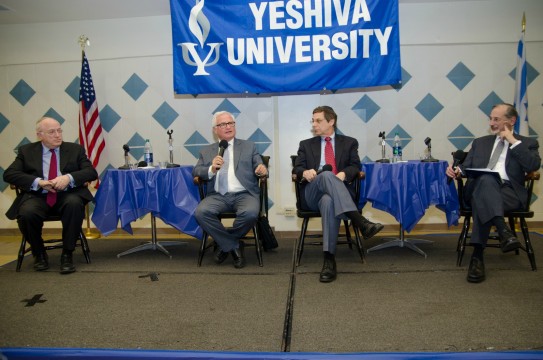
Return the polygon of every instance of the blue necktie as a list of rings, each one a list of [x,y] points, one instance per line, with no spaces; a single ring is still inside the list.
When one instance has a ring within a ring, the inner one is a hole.
[[[219,192],[221,195],[225,195],[228,191],[228,179],[229,157],[229,149],[227,148],[224,153],[223,156],[224,163],[219,171],[219,184],[218,188]]]

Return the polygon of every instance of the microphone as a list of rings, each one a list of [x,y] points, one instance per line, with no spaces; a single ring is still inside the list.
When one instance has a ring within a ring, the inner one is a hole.
[[[229,144],[228,143],[226,140],[221,140],[219,144],[219,146],[218,155],[222,157],[223,156],[225,151],[228,147]],[[218,170],[220,169],[220,165],[219,167],[216,167],[216,170]]]
[[[457,150],[453,155],[453,162],[452,167],[455,171],[459,164],[463,163],[468,153],[463,151],[464,150]],[[450,184],[452,180],[452,178],[448,178],[447,183]]]
[[[225,140],[221,140],[219,144],[219,150],[218,155],[222,157],[224,153],[224,152],[228,146],[229,145],[227,141]]]
[[[327,171],[331,171],[333,170],[332,165],[328,164],[325,164],[321,169],[317,171],[317,175],[321,174],[323,172]],[[302,183],[307,182],[307,178],[306,180],[303,176],[302,179],[301,178],[300,183]]]
[[[129,169],[128,152],[129,154],[130,148],[127,144],[124,144],[123,147],[124,152],[125,164],[122,166],[118,168],[120,169]]]
[[[317,171],[317,175],[323,172],[328,171],[332,171],[333,169],[332,165],[328,164],[325,164],[321,169]]]

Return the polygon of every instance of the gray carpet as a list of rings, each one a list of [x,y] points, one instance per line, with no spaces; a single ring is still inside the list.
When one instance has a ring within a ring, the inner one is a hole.
[[[75,347],[129,349],[173,349],[223,351],[359,352],[424,351],[441,352],[543,349],[543,273],[531,271],[526,255],[503,254],[497,249],[488,249],[486,253],[487,280],[479,285],[465,282],[470,248],[462,267],[456,267],[456,236],[420,235],[435,242],[430,245],[420,245],[429,257],[421,256],[406,248],[390,248],[368,253],[363,265],[356,252],[343,246],[338,249],[338,280],[329,284],[319,284],[318,274],[322,265],[322,251],[318,246],[306,246],[300,266],[292,273],[294,239],[281,239],[279,249],[264,253],[264,267],[259,267],[253,247],[246,247],[247,266],[240,270],[233,268],[230,258],[223,265],[214,265],[210,252],[205,257],[201,268],[196,266],[199,240],[188,240],[184,246],[170,247],[172,259],[157,251],[148,250],[116,258],[117,254],[145,240],[107,238],[90,240],[92,263],[87,265],[79,249],[74,254],[78,272],[70,275],[58,274],[59,251],[50,251],[51,270],[41,273],[32,271],[32,258],[26,258],[21,272],[16,273],[14,262],[0,268],[0,347]],[[543,236],[531,234],[535,252],[543,267]],[[367,248],[383,241],[378,238],[366,242]],[[26,306],[34,298],[35,305]]]

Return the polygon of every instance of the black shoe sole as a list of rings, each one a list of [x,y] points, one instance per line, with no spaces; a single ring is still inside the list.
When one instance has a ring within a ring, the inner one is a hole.
[[[328,283],[332,282],[336,280],[336,277],[330,278],[325,278],[321,277],[320,276],[319,281],[323,283]]]
[[[486,278],[487,277],[480,277],[474,278],[476,277],[469,277],[468,275],[467,280],[468,282],[473,283],[479,283],[483,282]]]
[[[70,267],[72,268],[61,268],[60,270],[60,274],[67,274],[74,273],[76,271],[75,267]]]
[[[518,249],[522,247],[521,246],[520,242],[517,241],[509,244],[501,248],[502,253],[505,253],[513,251]]]
[[[384,227],[382,224],[374,224],[370,229],[370,231],[366,234],[362,234],[364,238],[365,239],[367,240],[371,238],[381,231]]]

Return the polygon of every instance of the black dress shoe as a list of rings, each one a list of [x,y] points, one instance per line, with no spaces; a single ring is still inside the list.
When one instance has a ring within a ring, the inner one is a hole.
[[[521,243],[520,242],[508,228],[506,228],[499,234],[500,236],[500,247],[502,252],[504,253],[512,251],[517,249],[521,247]]]
[[[234,267],[239,269],[244,267],[246,264],[245,260],[244,255],[243,243],[240,243],[239,248],[231,250],[230,252],[233,258],[234,263]]]
[[[468,271],[467,280],[467,281],[473,283],[479,283],[485,280],[486,276],[485,273],[485,269],[483,260],[476,257],[472,257],[470,263]]]
[[[48,257],[47,253],[43,252],[38,254],[34,256],[34,263],[33,267],[35,271],[44,271],[48,269],[49,267],[48,261]]]
[[[219,248],[215,251],[214,255],[214,259],[215,263],[220,264],[224,262],[228,256],[228,252],[224,252]]]
[[[334,255],[330,254],[325,254],[325,256],[322,270],[319,277],[319,281],[322,282],[326,283],[331,282],[335,280],[337,276],[336,264]]]
[[[378,223],[373,223],[369,221],[365,222],[364,227],[360,230],[362,230],[362,234],[365,240],[372,238],[385,227],[382,224]]]
[[[60,273],[63,274],[67,274],[72,273],[76,271],[73,261],[72,253],[68,252],[63,252],[61,256],[61,260]]]

